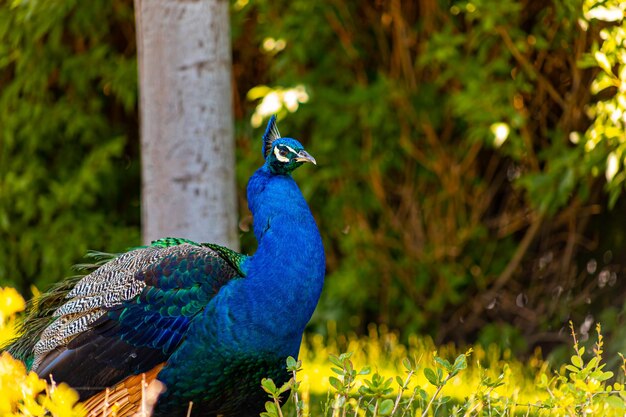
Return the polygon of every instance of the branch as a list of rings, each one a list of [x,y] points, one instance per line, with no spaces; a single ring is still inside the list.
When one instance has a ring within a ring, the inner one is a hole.
[[[513,56],[520,64],[522,68],[532,79],[536,79],[545,87],[547,92],[558,105],[563,109],[565,109],[566,105],[565,101],[559,93],[545,76],[537,71],[536,69],[517,48],[504,27],[498,26],[496,30]]]

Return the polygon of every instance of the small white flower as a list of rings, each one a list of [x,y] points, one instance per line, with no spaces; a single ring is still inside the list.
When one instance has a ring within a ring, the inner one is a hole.
[[[495,123],[491,125],[490,129],[494,136],[494,147],[498,148],[505,142],[508,137],[510,132],[510,127],[505,123],[501,122],[499,123]]]
[[[607,165],[605,173],[607,181],[607,182],[611,182],[614,177],[617,173],[619,168],[619,161],[617,155],[613,152],[611,152],[608,157],[607,160]]]

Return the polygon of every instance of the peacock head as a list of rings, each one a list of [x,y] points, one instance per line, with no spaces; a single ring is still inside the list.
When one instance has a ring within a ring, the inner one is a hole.
[[[308,153],[304,149],[303,145],[298,141],[292,138],[281,137],[276,124],[276,117],[275,115],[270,118],[263,139],[263,151],[265,160],[265,164],[272,173],[277,174],[288,174],[307,161],[316,164],[315,159]]]

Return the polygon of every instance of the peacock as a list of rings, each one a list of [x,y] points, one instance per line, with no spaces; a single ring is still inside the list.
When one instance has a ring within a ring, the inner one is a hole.
[[[297,357],[304,330],[319,300],[325,276],[325,256],[321,237],[313,216],[292,174],[300,165],[317,162],[295,138],[281,137],[273,115],[263,135],[262,148],[265,162],[249,179],[247,190],[248,206],[253,215],[253,229],[258,245],[256,252],[249,256],[215,244],[199,243],[180,238],[164,238],[117,255],[96,254],[97,260],[88,274],[61,282],[30,304],[20,337],[8,346],[7,350],[43,378],[66,383],[75,388],[92,415],[108,415],[107,406],[117,403],[117,416],[129,416],[141,410],[142,387],[157,387],[153,416],[186,416],[190,407],[192,416],[258,416],[267,398],[260,385],[262,377],[270,377],[279,385],[289,380],[284,363],[288,356]]]

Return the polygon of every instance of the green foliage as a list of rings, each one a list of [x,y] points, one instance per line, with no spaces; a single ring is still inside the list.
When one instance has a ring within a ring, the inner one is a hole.
[[[264,378],[261,382],[261,385],[263,389],[273,401],[265,403],[266,412],[261,413],[261,417],[283,417],[282,411],[280,407],[280,396],[291,388],[293,384],[293,380],[291,380],[279,387],[276,386],[272,379],[268,378]]]
[[[607,415],[611,413],[624,413],[626,409],[626,394],[623,383],[626,372],[621,377],[621,383],[616,381],[613,386],[608,382],[614,378],[614,372],[602,370],[606,365],[603,361],[604,344],[600,324],[596,326],[598,340],[593,349],[593,355],[587,362],[584,357],[585,348],[580,346],[572,324],[570,321],[570,329],[573,337],[575,354],[570,358],[570,364],[564,366],[565,371],[551,378],[542,373],[539,386],[547,390],[550,395],[544,406],[548,408],[562,409],[567,415]]]
[[[300,384],[298,381],[298,374],[302,369],[302,361],[296,361],[293,357],[289,356],[286,361],[287,365],[286,370],[292,374],[291,384],[290,388],[292,391],[292,396],[297,417],[302,417],[304,412],[304,402],[299,399],[298,392],[300,388]]]
[[[588,23],[600,22],[607,24],[600,32],[600,41],[594,42],[590,52],[583,57],[582,65],[599,68],[591,85],[591,92],[599,98],[588,110],[592,123],[585,133],[584,138],[585,151],[606,162],[605,174],[607,182],[606,187],[610,197],[609,205],[613,206],[623,191],[626,184],[626,171],[624,161],[626,157],[626,96],[626,62],[624,55],[626,40],[626,21],[623,2],[616,0],[603,1],[587,0],[583,3],[584,16]]]
[[[481,333],[487,321],[501,327],[513,323],[521,340],[533,340],[527,347],[557,340],[568,316],[582,320],[591,308],[622,307],[624,300],[609,294],[623,293],[624,283],[596,286],[601,270],[621,270],[624,261],[612,260],[587,273],[584,262],[590,258],[601,259],[603,252],[591,242],[613,240],[626,226],[622,217],[606,215],[623,194],[622,140],[626,135],[621,115],[621,86],[623,14],[617,1],[532,2],[487,0],[359,3],[339,0],[315,1],[237,1],[232,8],[235,29],[235,63],[248,45],[257,44],[254,78],[240,68],[238,113],[253,118],[264,113],[265,98],[276,91],[272,101],[282,113],[281,131],[301,138],[318,161],[319,169],[299,181],[321,227],[327,251],[329,273],[317,319],[320,324],[331,318],[362,330],[372,320],[405,330],[436,333],[438,340],[495,339]],[[249,145],[259,135],[242,122],[239,131],[240,160],[257,159],[259,150]],[[289,116],[285,93],[290,88],[304,88],[309,100],[299,104],[296,117]],[[589,220],[600,212],[606,225],[601,236]],[[589,10],[611,9],[612,22],[600,22],[607,15]],[[246,92],[254,90],[256,101],[246,101]],[[252,168],[242,164],[240,179]],[[591,137],[599,143],[590,150]]]
[[[139,243],[138,176],[137,150],[136,115],[137,88],[132,3],[127,1],[7,1],[0,1],[0,243],[0,282],[16,284],[24,291],[33,283],[43,287],[69,274],[69,266],[79,261],[88,249],[120,250]]]
[[[437,399],[437,408],[449,402],[451,398],[448,396],[437,398],[444,386],[461,371],[467,368],[467,358],[471,353],[471,349],[464,354],[458,355],[453,364],[437,356],[434,357],[436,367],[434,371],[432,368],[424,368],[424,374],[429,383],[436,387],[436,390],[423,410],[422,417],[427,416],[436,399]]]

